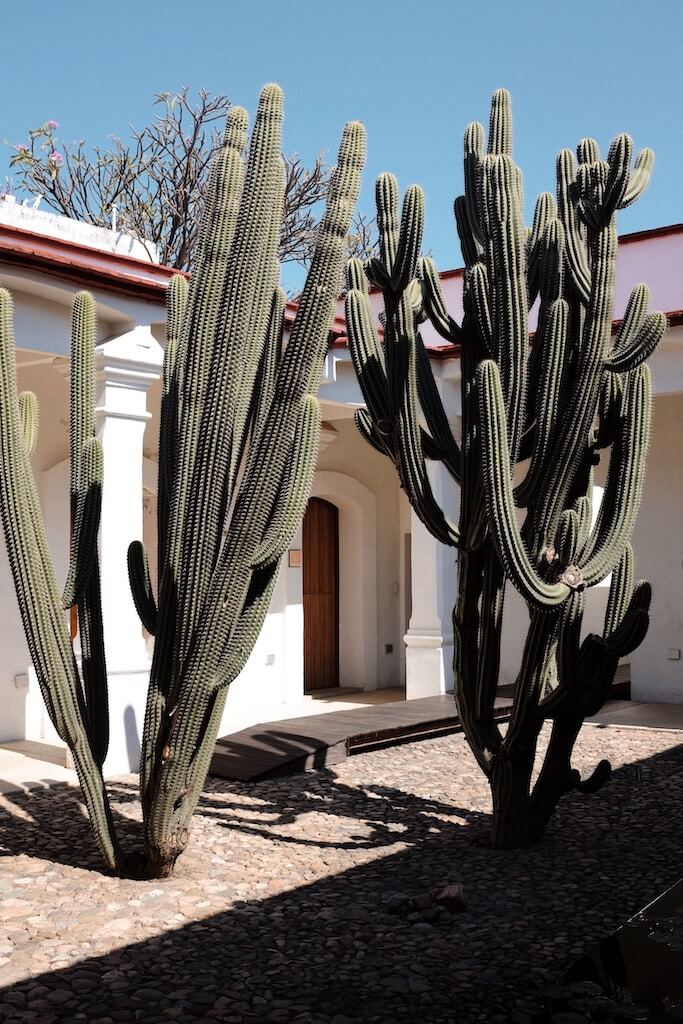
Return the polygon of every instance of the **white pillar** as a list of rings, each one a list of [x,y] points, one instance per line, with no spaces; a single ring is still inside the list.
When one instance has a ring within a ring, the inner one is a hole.
[[[107,775],[137,770],[150,665],[142,630],[130,593],[127,568],[127,550],[131,540],[143,538],[143,439],[146,425],[151,415],[147,410],[147,390],[160,376],[164,353],[147,326],[140,326],[103,344],[98,350],[98,382],[97,431],[103,445],[104,477],[100,538],[102,605],[109,691],[110,745],[104,768]]]
[[[412,609],[409,628],[405,637],[406,649],[406,698],[410,699],[452,692],[454,684],[453,665],[454,644],[452,622],[452,613],[457,591],[457,550],[444,545],[430,534],[415,514],[411,511],[411,551]],[[445,470],[440,466],[429,472],[436,499],[452,518],[457,518],[458,499],[457,488]]]
[[[454,649],[452,614],[457,592],[457,550],[443,544],[431,535],[411,510],[411,556],[412,608],[409,628],[405,637],[406,651],[406,699],[438,695],[454,691],[453,659]],[[459,360],[435,368],[435,375],[444,406],[456,436],[459,441]],[[457,522],[459,510],[459,489],[441,463],[427,463],[429,477],[436,500],[449,518]]]

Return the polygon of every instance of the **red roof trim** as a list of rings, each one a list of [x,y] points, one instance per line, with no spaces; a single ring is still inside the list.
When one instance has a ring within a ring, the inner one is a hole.
[[[659,227],[646,229],[621,235],[619,237],[619,244],[628,244],[639,241],[657,237],[683,233],[683,222],[670,225],[664,225]]]
[[[654,228],[645,229],[638,231],[620,235],[618,240],[620,245],[625,245],[654,238],[678,234],[683,234],[683,222],[670,225],[666,225]],[[464,267],[458,267],[439,272],[440,280],[447,280],[464,276]],[[376,286],[370,289],[370,293],[376,293],[380,291]]]
[[[171,268],[122,254],[112,253],[79,243],[49,236],[0,223],[0,262],[38,270],[51,276],[68,280],[75,284],[99,287],[155,302],[164,303],[166,287],[176,271]]]
[[[46,235],[0,223],[0,264],[10,264],[29,268],[85,287],[102,287],[115,292],[161,304],[165,302],[166,289],[172,276],[179,272],[170,267],[142,260],[122,254],[112,253],[79,243]],[[620,236],[620,243],[630,243],[668,235],[683,233],[683,224],[677,223]],[[331,331],[333,347],[347,347],[345,317],[336,315]],[[457,358],[460,350],[458,345],[445,344],[428,348],[430,357],[437,360]],[[287,325],[293,324],[298,306],[296,302],[291,301],[286,304],[285,317]],[[683,309],[666,313],[672,327],[683,324]],[[465,273],[462,267],[441,272],[441,279],[460,277]]]
[[[167,266],[112,252],[75,242],[0,223],[0,264],[10,264],[35,270],[80,286],[99,287],[125,295],[161,304],[165,303],[166,290],[171,279],[176,273],[184,273]],[[285,317],[288,326],[294,321],[297,308],[296,302],[287,302]],[[335,316],[332,329],[334,337],[346,331],[343,317]]]

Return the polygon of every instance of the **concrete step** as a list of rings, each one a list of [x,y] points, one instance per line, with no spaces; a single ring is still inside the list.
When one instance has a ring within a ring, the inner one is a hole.
[[[70,750],[67,746],[59,741],[49,742],[42,740],[25,740],[10,741],[0,744],[1,749],[15,752],[36,760],[54,764],[67,769],[73,769],[74,765]]]

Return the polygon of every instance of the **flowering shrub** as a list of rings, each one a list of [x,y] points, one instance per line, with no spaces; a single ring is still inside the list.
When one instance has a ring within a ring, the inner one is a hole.
[[[197,104],[192,103],[187,88],[178,93],[160,93],[155,100],[158,110],[152,122],[125,141],[112,136],[107,145],[87,147],[83,140],[70,146],[60,143],[55,135],[60,123],[52,118],[29,132],[28,142],[13,145],[9,164],[16,172],[18,190],[42,198],[48,207],[64,216],[110,229],[114,207],[118,228],[144,242],[154,242],[162,262],[180,269],[188,269],[196,237],[196,227],[211,159],[221,141],[221,129],[230,105],[227,96],[199,91]],[[326,195],[330,169],[319,156],[309,169],[297,154],[286,158],[285,212],[280,242],[280,260],[307,263],[311,255],[317,221],[317,207]],[[373,254],[372,224],[359,217],[347,242],[354,253],[365,256]]]
[[[20,143],[14,146],[14,153],[10,159],[10,167],[20,166],[23,171],[34,170],[45,161],[48,173],[52,180],[56,179],[58,172],[64,161],[64,156],[55,146],[54,132],[59,126],[59,122],[51,118],[43,123],[40,127],[29,132],[30,145]]]

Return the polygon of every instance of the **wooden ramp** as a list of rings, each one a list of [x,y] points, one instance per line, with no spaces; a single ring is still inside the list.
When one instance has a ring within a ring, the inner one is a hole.
[[[350,755],[391,741],[428,738],[456,730],[460,727],[452,695],[431,697],[387,703],[256,725],[218,740],[209,773],[225,778],[242,781],[253,781],[325,766],[340,762]],[[496,701],[496,718],[507,718],[511,701],[501,698]]]

